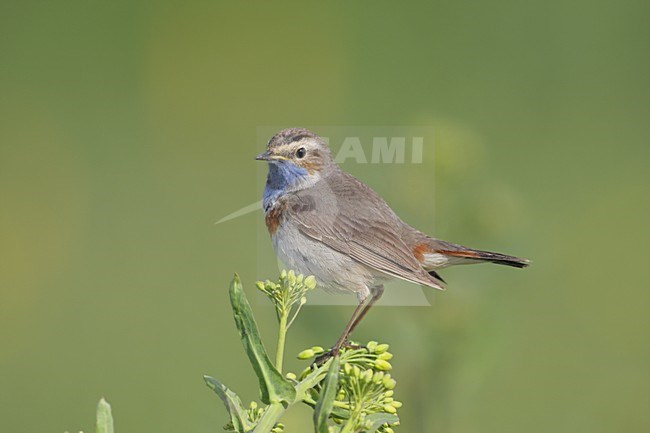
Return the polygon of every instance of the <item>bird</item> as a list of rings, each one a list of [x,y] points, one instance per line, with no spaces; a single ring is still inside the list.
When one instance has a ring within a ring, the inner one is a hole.
[[[393,279],[399,279],[444,291],[445,282],[437,270],[454,265],[488,262],[518,268],[528,267],[529,260],[499,253],[470,248],[432,237],[412,227],[401,219],[375,191],[340,168],[333,158],[328,145],[322,138],[306,128],[288,128],[278,132],[269,140],[265,151],[254,158],[268,163],[268,173],[262,201],[266,224],[275,253],[284,264],[302,274],[314,276],[321,288],[334,293],[355,294],[358,302],[352,316],[328,356],[335,356],[348,341],[349,336],[384,292],[384,284]]]

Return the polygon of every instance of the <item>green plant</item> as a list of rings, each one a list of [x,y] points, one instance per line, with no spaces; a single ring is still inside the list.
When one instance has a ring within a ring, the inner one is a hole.
[[[313,362],[298,376],[290,372],[282,375],[285,342],[288,330],[306,302],[306,294],[317,286],[313,276],[305,277],[283,270],[277,282],[266,281],[257,283],[257,287],[269,298],[275,307],[279,325],[275,363],[271,362],[259,335],[259,331],[238,275],[235,276],[230,286],[230,299],[236,326],[251,364],[259,381],[261,405],[254,401],[245,407],[238,395],[218,380],[204,375],[205,382],[222,400],[227,410],[230,420],[224,429],[230,432],[243,433],[279,433],[285,430],[280,418],[292,406],[299,403],[307,404],[314,409],[314,432],[319,433],[352,433],[367,432],[392,433],[399,420],[396,413],[401,404],[392,398],[396,382],[387,371],[392,368],[389,361],[392,357],[387,345],[372,341],[363,346],[351,343],[342,349],[338,356],[329,359],[321,365]],[[325,352],[321,346],[315,346],[301,352],[297,358],[310,361]]]
[[[98,404],[96,414],[96,433],[114,433],[113,423],[113,419],[111,411],[111,407],[109,403],[103,398],[101,398]]]

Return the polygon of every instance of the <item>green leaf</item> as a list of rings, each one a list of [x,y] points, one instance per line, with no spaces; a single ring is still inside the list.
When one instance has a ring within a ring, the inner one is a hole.
[[[332,410],[337,391],[338,379],[340,363],[340,359],[337,355],[332,361],[327,374],[324,380],[323,386],[320,397],[315,407],[313,419],[314,421],[315,433],[328,433],[328,426],[327,421]]]
[[[235,322],[240,334],[241,339],[250,361],[259,379],[261,399],[264,403],[269,404],[283,401],[286,405],[293,403],[296,396],[296,391],[291,383],[283,377],[271,362],[265,350],[248,301],[244,293],[239,276],[235,274],[230,289],[230,298]]]
[[[390,425],[399,421],[399,419],[397,415],[385,413],[374,413],[366,416],[365,421],[370,423],[370,428],[366,431],[371,432],[376,432],[382,425],[386,424]]]
[[[97,407],[96,416],[96,433],[114,433],[113,421],[110,404],[103,398],[99,402]]]
[[[308,396],[308,391],[322,381],[325,377],[327,373],[329,365],[332,362],[329,359],[325,364],[317,368],[310,373],[301,381],[295,386],[296,392],[296,400],[300,401],[304,401]],[[309,405],[313,407],[316,405]],[[308,404],[310,403],[304,402]]]
[[[249,431],[254,427],[249,421],[244,407],[238,395],[217,380],[209,376],[204,376],[204,379],[208,387],[212,389],[222,400],[228,412],[232,424],[236,431],[244,433]]]

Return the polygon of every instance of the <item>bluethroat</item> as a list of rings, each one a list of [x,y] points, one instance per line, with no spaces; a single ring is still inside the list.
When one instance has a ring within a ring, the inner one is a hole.
[[[311,131],[301,128],[293,128],[280,131],[269,140],[266,151],[257,156],[256,160],[267,161],[269,170],[263,197],[265,220],[276,254],[288,267],[306,275],[314,275],[320,287],[332,292],[357,294],[358,304],[342,335],[331,350],[335,355],[346,342],[347,338],[382,294],[387,280],[396,278],[442,290],[444,281],[436,270],[453,265],[489,262],[523,269],[529,264],[528,260],[503,254],[469,248],[430,237],[402,221],[380,196],[369,187],[341,169],[334,161],[326,142]]]

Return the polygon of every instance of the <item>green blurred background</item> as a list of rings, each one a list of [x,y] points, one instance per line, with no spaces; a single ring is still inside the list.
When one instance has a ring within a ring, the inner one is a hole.
[[[646,281],[649,201],[650,5],[647,1],[499,1],[491,2],[428,2],[422,5],[362,1],[326,4],[98,1],[2,1],[0,15],[0,431],[10,433],[93,431],[95,403],[103,395],[112,403],[118,432],[219,432],[226,419],[221,403],[202,383],[204,372],[222,378],[246,399],[256,398],[256,383],[236,335],[225,292],[233,271],[239,271],[249,292],[257,275],[258,250],[271,244],[256,237],[260,212],[215,226],[213,221],[259,198],[263,185],[253,155],[261,149],[256,133],[260,125],[425,125],[436,130],[435,188],[427,181],[386,184],[377,165],[350,166],[349,170],[376,189],[412,224],[448,240],[530,257],[535,265],[523,272],[491,266],[463,267],[442,272],[451,285],[446,293],[427,293],[432,307],[381,308],[371,314],[355,336],[362,340],[380,338],[392,344],[404,432],[648,432],[650,386],[649,293]],[[350,307],[309,307],[290,333],[290,354],[309,346],[333,342],[350,313]],[[311,432],[309,412],[299,407],[287,416],[287,432]],[[259,306],[256,313],[267,338],[274,337],[273,311]],[[289,368],[303,368],[298,360],[289,360]]]

